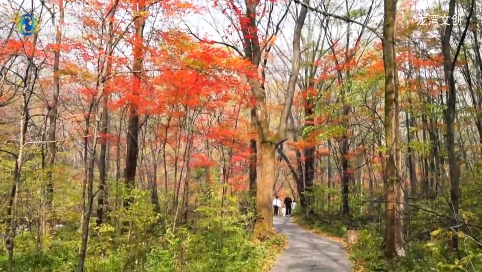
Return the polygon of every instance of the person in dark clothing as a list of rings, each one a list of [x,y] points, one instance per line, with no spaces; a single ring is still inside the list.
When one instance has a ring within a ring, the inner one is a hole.
[[[286,216],[290,216],[291,215],[292,205],[292,200],[289,196],[284,199],[284,203],[286,208]]]

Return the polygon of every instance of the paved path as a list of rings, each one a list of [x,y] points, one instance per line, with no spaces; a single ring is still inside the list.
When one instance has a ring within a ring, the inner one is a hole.
[[[351,272],[350,264],[348,260],[348,256],[341,245],[332,241],[302,229],[301,227],[293,223],[290,218],[284,217],[274,217],[275,231],[284,233],[288,239],[288,246],[284,252],[279,255],[272,269],[272,272],[326,272]]]

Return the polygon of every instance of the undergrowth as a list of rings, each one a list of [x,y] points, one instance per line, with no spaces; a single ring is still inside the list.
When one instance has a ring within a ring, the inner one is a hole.
[[[464,196],[460,211],[460,216],[469,227],[459,230],[459,251],[455,252],[450,249],[450,241],[453,234],[447,227],[450,219],[443,215],[449,215],[446,192],[441,192],[438,197],[429,199],[422,197],[410,200],[410,209],[406,209],[405,226],[405,256],[387,260],[384,255],[384,206],[378,201],[361,201],[359,196],[350,196],[351,223],[354,222],[359,234],[358,243],[346,247],[354,270],[358,272],[365,271],[369,272],[376,271],[416,272],[437,271],[458,271],[475,272],[482,271],[482,227],[481,217],[482,213],[480,195],[480,178],[476,176],[466,175],[462,193]],[[347,219],[340,215],[341,197],[339,191],[322,186],[317,186],[309,197],[314,200],[308,208],[297,216],[297,222],[303,227],[321,231],[323,235],[341,238],[346,241]],[[365,191],[362,195],[368,195]],[[326,201],[327,197],[331,201]]]
[[[182,271],[197,272],[245,272],[268,271],[273,261],[286,244],[286,238],[281,235],[275,235],[265,242],[250,241],[250,226],[254,217],[252,212],[239,212],[240,198],[228,197],[222,202],[217,190],[210,189],[197,196],[196,205],[189,210],[189,215],[175,226],[172,218],[156,215],[150,203],[150,194],[146,191],[136,190],[134,194],[135,204],[126,211],[121,209],[110,212],[110,222],[97,227],[92,219],[86,266],[86,271],[113,272],[123,271],[170,272]],[[35,230],[19,233],[16,238],[15,261],[15,272],[34,272],[53,271],[64,272],[77,270],[78,254],[80,243],[79,222],[78,218],[69,218],[60,230],[52,231],[50,236],[45,238],[42,248],[38,248]],[[0,271],[7,271],[7,255],[2,253],[0,257]],[[121,222],[129,222],[129,233],[121,232]],[[4,253],[6,248],[0,248]]]

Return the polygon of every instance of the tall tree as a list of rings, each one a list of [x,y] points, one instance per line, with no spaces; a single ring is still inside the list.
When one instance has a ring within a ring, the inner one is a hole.
[[[57,131],[57,126],[58,108],[60,89],[60,50],[62,42],[62,34],[61,30],[64,23],[64,0],[58,0],[59,16],[59,20],[56,26],[55,37],[55,42],[56,46],[54,56],[54,91],[51,103],[47,106],[49,119],[49,124],[47,132],[48,134],[48,143],[49,153],[48,165],[49,163],[48,179],[46,199],[46,214],[52,209],[52,199],[54,191],[52,171],[55,163],[55,159],[57,151],[56,135]]]
[[[455,131],[456,99],[457,92],[456,85],[456,81],[454,75],[454,68],[470,24],[475,4],[475,0],[471,0],[471,5],[465,28],[459,41],[453,60],[451,54],[451,40],[454,23],[459,23],[455,20],[455,12],[456,0],[449,0],[449,23],[445,28],[442,38],[442,50],[444,61],[443,63],[445,79],[447,87],[447,105],[445,111],[445,120],[447,127],[446,137],[447,139],[446,144],[448,155],[450,186],[450,197],[451,203],[450,207],[451,217],[451,227],[453,231],[451,246],[453,250],[458,250],[458,240],[459,220],[458,216],[459,210],[461,193],[460,184],[460,171],[456,152]]]
[[[397,0],[384,0],[383,42],[383,56],[385,76],[385,114],[384,118],[385,126],[386,156],[385,174],[386,214],[385,255],[390,258],[397,255],[403,255],[403,235],[402,222],[403,218],[402,201],[404,200],[402,184],[399,173],[400,165],[400,161],[398,148],[399,134],[399,112],[398,89],[398,82],[396,62],[395,41],[395,28],[397,9]]]
[[[132,14],[134,22],[135,32],[133,42],[133,55],[134,57],[132,71],[132,95],[133,99],[130,101],[129,110],[129,114],[127,132],[127,154],[124,177],[125,175],[125,183],[127,188],[133,188],[135,184],[137,166],[137,162],[139,151],[139,145],[138,141],[139,135],[139,106],[138,102],[141,85],[142,75],[144,29],[145,25],[145,12],[146,4],[145,0],[132,0]],[[129,207],[131,199],[127,199],[124,204]]]
[[[301,31],[303,27],[307,12],[307,7],[303,5],[296,21],[293,39],[293,59],[287,91],[279,126],[275,134],[270,131],[269,114],[266,99],[267,93],[258,77],[249,77],[248,81],[256,102],[256,118],[260,144],[260,160],[261,168],[260,179],[257,184],[257,209],[261,217],[256,224],[255,235],[268,232],[271,232],[273,226],[272,209],[273,192],[276,176],[276,164],[275,155],[276,147],[281,144],[286,140],[286,136],[288,120],[291,114],[291,106],[293,102],[294,94],[300,68],[301,48]],[[246,10],[244,17],[241,21],[241,26],[243,34],[245,56],[256,68],[259,66],[261,58],[261,50],[257,28],[257,8],[259,4],[259,0],[245,0]],[[303,2],[307,5],[310,1],[306,0]]]
[[[109,111],[108,107],[110,94],[104,90],[103,92],[102,105],[102,119],[100,123],[100,132],[104,138],[100,143],[101,146],[99,162],[99,174],[100,176],[99,191],[97,203],[97,217],[96,221],[97,225],[103,224],[107,205],[107,190],[106,186],[107,172],[107,162],[108,138],[106,137],[109,131]],[[105,64],[107,65],[106,70],[104,88],[107,84],[107,82],[111,76],[114,35],[114,28],[113,23],[115,14],[119,1],[120,0],[111,0],[110,4],[107,8],[107,12],[106,23],[107,27],[106,36],[107,34],[106,43],[106,49],[103,57],[106,58]],[[105,27],[104,23],[101,27]]]
[[[38,71],[35,67],[34,61],[38,39],[38,33],[34,32],[31,42],[27,39],[23,41],[29,46],[24,49],[22,45],[16,54],[22,55],[26,58],[27,66],[24,75],[21,76],[21,83],[15,86],[20,89],[19,93],[21,97],[19,122],[18,133],[18,139],[13,142],[17,143],[18,149],[17,153],[7,152],[15,157],[13,176],[13,183],[9,193],[8,201],[6,209],[6,218],[10,221],[6,224],[6,235],[5,242],[8,253],[8,265],[9,271],[14,271],[14,258],[15,242],[18,219],[17,211],[18,207],[20,186],[23,180],[22,173],[25,160],[26,150],[25,146],[28,129],[28,125],[31,120],[30,112],[31,100],[34,95],[34,88],[39,75]]]

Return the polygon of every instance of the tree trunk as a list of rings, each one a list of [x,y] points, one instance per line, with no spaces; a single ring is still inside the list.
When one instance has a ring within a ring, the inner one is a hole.
[[[27,98],[26,90],[24,90],[23,97],[23,106],[21,119],[20,124],[19,147],[18,154],[16,158],[14,176],[14,184],[11,190],[9,203],[7,207],[7,218],[11,220],[7,226],[6,237],[5,241],[8,252],[8,263],[9,271],[13,271],[14,263],[14,255],[15,241],[17,222],[18,193],[21,180],[21,176],[23,164],[24,146],[25,139],[27,131],[29,117],[28,112],[28,104],[29,98]]]
[[[139,119],[138,108],[139,106],[137,101],[131,101],[129,112],[127,136],[127,153],[124,177],[125,175],[125,184],[128,191],[135,187],[135,182],[137,166],[137,161],[139,150],[138,142],[139,130]],[[133,69],[133,79],[132,94],[134,98],[139,96],[139,92],[141,87],[141,83],[143,51],[142,47],[143,45],[143,41],[145,21],[143,17],[135,18],[135,35],[133,49],[134,58]],[[145,0],[132,0],[133,8],[133,16],[138,16],[137,14],[144,10],[145,6]],[[124,203],[124,207],[128,207],[133,200],[129,197]]]
[[[116,150],[116,162],[115,167],[116,165],[115,178],[116,182],[120,180],[121,178],[121,140],[120,142],[122,131],[122,125],[124,122],[124,110],[123,108],[119,121],[119,128],[117,135],[116,134],[118,141],[117,139]]]
[[[186,223],[188,219],[189,209],[189,183],[191,174],[191,170],[189,166],[187,166],[186,173],[186,177],[184,178],[183,193],[183,203],[182,208],[183,212],[182,219],[182,223]]]
[[[433,162],[434,152],[433,145],[431,144],[430,154],[430,158],[429,156],[425,154],[423,155],[425,168],[424,174],[423,191],[426,196],[430,196],[433,182],[433,175],[430,174],[434,172],[435,172],[435,167]],[[421,117],[422,119],[423,129],[422,134],[422,138],[423,142],[427,142],[428,139],[429,141],[430,136],[426,134],[430,134],[429,131],[427,117],[424,113]]]
[[[306,209],[308,205],[306,204],[304,193],[307,188],[306,187],[302,157],[300,150],[301,149],[295,148],[296,165],[296,169],[290,164],[289,159],[284,153],[282,155],[289,167],[296,182],[297,198],[299,200],[301,208]],[[298,141],[298,132],[295,127],[293,115],[290,115],[289,122],[290,129],[292,132],[292,137],[294,142]],[[282,149],[283,145],[280,145],[281,150]],[[297,199],[292,199],[295,200]]]
[[[274,135],[270,132],[269,110],[266,101],[267,94],[259,78],[255,77],[249,77],[248,81],[256,103],[256,115],[257,127],[260,141],[261,171],[260,179],[257,185],[257,203],[260,214],[260,220],[257,221],[255,227],[255,235],[271,232],[273,224],[272,212],[273,186],[275,182],[275,162],[276,158],[275,153],[276,147],[281,144],[286,140],[286,133],[295,91],[296,84],[299,75],[301,54],[301,31],[306,17],[309,0],[304,0],[304,4],[296,21],[293,38],[293,59],[288,86],[280,122],[277,131]],[[245,57],[250,60],[257,72],[260,64],[261,56],[261,50],[257,28],[257,8],[260,1],[255,1],[245,0],[246,10],[245,19],[241,18],[241,29],[243,33]]]
[[[99,123],[101,117],[99,115],[99,105],[102,99],[105,104],[107,95],[105,92],[105,86],[110,67],[109,66],[110,59],[106,56],[102,64],[102,68],[100,78],[99,92],[93,97],[86,120],[86,125],[84,133],[84,173],[85,175],[82,194],[83,198],[82,208],[81,231],[81,246],[79,250],[78,268],[78,272],[83,272],[85,268],[85,262],[89,237],[89,228],[92,211],[93,210],[94,196],[93,188],[94,182],[94,170],[96,158],[96,149],[98,141],[99,131],[101,127]],[[92,142],[90,152],[88,142],[89,142],[90,126],[91,122],[93,127]],[[108,56],[113,51],[112,43],[108,43],[106,52]],[[106,105],[104,105],[104,110],[106,110]],[[87,204],[85,201],[87,196]],[[113,12],[114,8],[110,10]],[[105,153],[104,155],[104,162],[105,160]],[[102,124],[103,126],[107,124]]]
[[[83,272],[85,267],[85,261],[87,252],[87,248],[89,237],[89,228],[94,198],[93,190],[94,176],[95,157],[98,134],[98,113],[99,109],[98,102],[102,94],[102,90],[99,96],[95,97],[91,108],[93,124],[94,132],[93,130],[92,144],[91,151],[87,153],[86,162],[86,168],[87,175],[86,175],[83,183],[87,185],[84,197],[87,196],[87,201],[86,205],[83,205],[82,221],[81,226],[81,246],[79,251],[78,270],[79,272]],[[86,136],[88,132],[88,127],[86,129]],[[89,127],[89,122],[87,122],[87,126]]]
[[[417,187],[416,166],[415,157],[413,148],[410,145],[412,141],[412,134],[410,130],[410,128],[415,126],[415,120],[412,112],[408,113],[407,111],[406,120],[407,134],[407,138],[408,154],[407,163],[409,170],[410,184],[410,188],[411,196],[415,196],[417,192]],[[411,100],[409,98],[409,104],[411,104]]]
[[[257,188],[256,182],[257,176],[257,142],[255,138],[251,138],[253,139],[250,139],[250,150],[251,152],[249,160],[249,192],[250,196],[254,197],[256,196]],[[251,127],[255,132],[256,130],[256,109],[252,108],[250,112],[251,114]]]
[[[399,118],[398,90],[397,81],[397,71],[395,59],[395,24],[397,0],[384,0],[383,50],[385,77],[385,120],[386,158],[385,177],[386,189],[386,214],[385,255],[389,258],[404,254],[403,248],[402,215],[403,214],[401,202],[403,201],[403,192],[399,175],[398,167],[399,163],[398,152]]]
[[[158,179],[157,177],[158,173],[157,168],[158,170],[157,154],[153,163],[153,169],[152,176],[150,180],[151,201],[151,203],[154,207],[154,211],[158,214],[162,213],[161,212],[158,194],[158,185],[157,187]]]
[[[107,137],[109,122],[109,113],[108,109],[109,95],[103,89],[102,108],[101,126],[100,131],[104,137],[104,138],[100,144],[101,148],[99,162],[99,176],[100,180],[98,197],[97,202],[97,218],[96,223],[99,227],[104,221],[105,208],[107,205],[107,191],[106,187],[107,169],[107,156],[108,144]],[[109,6],[109,12],[107,17],[108,27],[108,38],[106,51],[104,63],[107,65],[105,74],[102,79],[105,85],[111,73],[112,61],[111,56],[112,52],[113,34],[113,20],[116,9],[117,8],[118,0],[117,0]]]
[[[327,183],[328,189],[331,189],[333,185],[332,182],[332,165],[331,167],[332,162],[331,159],[332,145],[330,140],[329,139],[327,144],[328,146],[327,165]],[[332,196],[330,192],[328,192],[327,201],[328,199],[328,209],[330,209],[331,205],[331,196]]]
[[[375,145],[376,144],[372,143],[372,149],[368,156],[367,152],[368,153],[366,150],[365,152],[365,157],[366,163],[368,170],[368,181],[369,195],[371,200],[375,199],[374,198],[374,186],[375,178],[371,161],[370,162],[371,156],[375,156]],[[374,202],[370,202],[369,205],[369,210],[372,211],[374,210]]]
[[[304,192],[307,190],[306,185],[304,177],[304,172],[301,153],[299,149],[296,149],[295,152],[296,159],[297,161],[297,165],[296,172],[298,176],[296,185],[301,208],[305,209],[309,206],[306,202],[306,197],[305,199]]]
[[[476,78],[477,94],[475,94],[474,88],[469,88],[473,102],[473,106],[476,111],[475,121],[479,135],[479,143],[482,145],[482,100],[480,96],[480,88],[482,88],[482,58],[480,52],[480,43],[478,37],[477,28],[472,28],[472,32],[474,39],[474,50],[475,60]],[[468,64],[466,64],[467,75],[469,79],[468,81],[470,82],[470,75],[468,67]],[[481,148],[481,156],[482,154],[482,147]]]
[[[33,60],[35,56],[35,48],[38,38],[38,34],[36,31],[33,35],[33,40],[32,42],[33,46],[28,59],[28,63],[23,83],[21,94],[22,99],[19,132],[19,148],[18,153],[15,157],[16,161],[15,160],[14,178],[8,202],[6,219],[10,221],[6,225],[6,237],[5,242],[8,253],[8,265],[9,271],[13,271],[14,267],[14,253],[17,221],[18,194],[21,181],[21,176],[23,164],[24,148],[28,125],[30,119],[29,108],[29,102],[33,93],[33,85],[38,75],[36,69],[32,69],[34,64]],[[35,78],[31,79],[33,75]]]
[[[38,233],[45,237],[49,225],[48,220],[49,215],[52,209],[53,194],[54,190],[53,185],[53,169],[56,159],[56,138],[58,107],[60,88],[60,76],[59,72],[60,62],[60,48],[62,40],[61,31],[64,21],[64,5],[63,0],[58,0],[59,12],[59,21],[56,27],[56,32],[55,41],[57,48],[54,53],[53,76],[53,82],[54,90],[52,100],[48,107],[48,117],[49,123],[47,132],[48,136],[48,145],[49,155],[48,160],[47,183],[45,194],[46,203],[39,220],[41,221],[39,225],[41,229]],[[43,238],[39,238],[40,242],[43,243]]]
[[[347,156],[349,151],[348,140],[348,136],[344,135],[341,142],[342,177],[342,214],[347,220],[350,216],[349,201],[349,187],[351,179],[351,174],[347,171],[349,171],[349,162]]]
[[[272,231],[273,225],[273,209],[272,202],[274,198],[273,193],[273,187],[275,183],[276,172],[275,165],[275,146],[273,143],[265,142],[260,144],[260,166],[261,164],[260,180],[257,185],[257,208],[260,218],[257,222],[255,231],[256,236],[261,235],[270,235],[266,232]]]
[[[101,142],[101,146],[99,162],[99,177],[100,179],[98,196],[97,203],[97,216],[96,223],[99,227],[104,221],[104,215],[106,202],[107,198],[106,183],[107,172],[106,170],[107,160],[106,162],[107,154],[107,146],[108,148],[107,138],[104,137],[103,141]],[[108,101],[108,95],[104,94],[102,105],[103,109],[102,114],[101,126],[100,131],[105,136],[108,132],[108,107],[107,109]]]
[[[305,162],[304,163],[304,188],[308,193],[312,191],[313,187],[315,166],[315,155],[316,147],[312,146],[304,149],[303,150]],[[307,96],[306,96],[304,113],[305,121],[304,129],[309,129],[314,126],[314,97],[310,97],[308,94],[312,88],[311,84],[305,92],[307,92]],[[305,209],[309,206],[311,201],[305,194],[301,194],[300,201],[301,207]]]
[[[445,120],[447,128],[446,135],[447,140],[446,145],[448,153],[449,174],[450,182],[450,195],[451,201],[450,210],[451,220],[450,224],[454,232],[452,236],[451,244],[452,250],[458,250],[458,218],[459,204],[461,192],[459,181],[459,167],[456,154],[455,145],[455,126],[454,128],[456,109],[456,90],[454,74],[454,65],[457,59],[457,55],[464,40],[467,28],[464,32],[462,36],[454,58],[452,61],[451,53],[452,47],[450,42],[452,34],[453,24],[453,17],[455,13],[456,4],[456,0],[449,0],[449,20],[448,24],[445,28],[445,32],[442,38],[442,51],[444,59],[444,72],[447,89],[447,106],[445,112]],[[470,21],[474,5],[474,1],[472,1],[472,9],[467,20]]]
[[[454,227],[454,233],[452,236],[452,247],[454,250],[458,250],[458,235],[456,234],[458,230],[457,226],[457,219],[459,208],[460,191],[459,178],[459,168],[455,148],[455,130],[454,125],[455,121],[456,91],[455,80],[453,76],[453,72],[452,67],[447,64],[446,60],[444,67],[448,90],[448,94],[446,114],[447,136],[447,144],[448,158],[450,182],[450,189],[451,207],[450,211],[452,219],[450,224]],[[447,54],[450,58],[450,44],[446,46],[448,47],[443,49],[444,53],[444,58]],[[447,61],[451,63],[451,58]],[[448,54],[444,52],[448,50]]]

